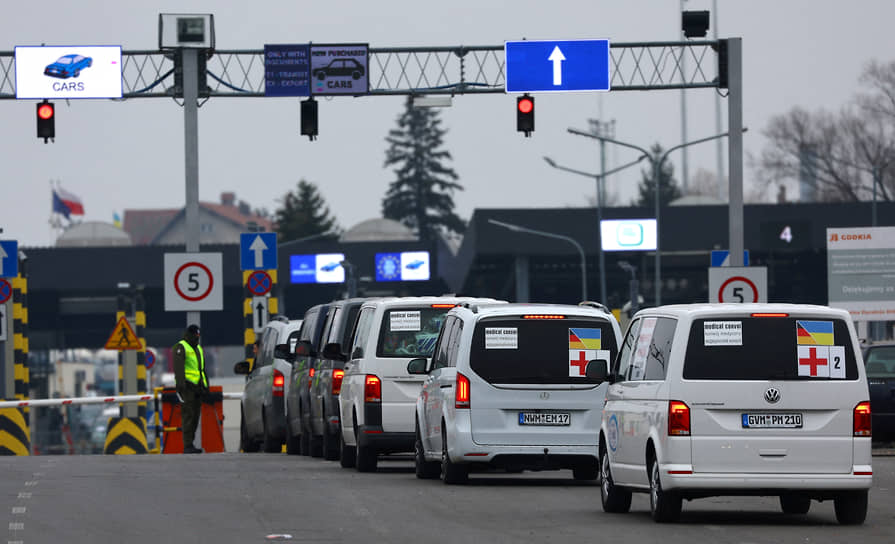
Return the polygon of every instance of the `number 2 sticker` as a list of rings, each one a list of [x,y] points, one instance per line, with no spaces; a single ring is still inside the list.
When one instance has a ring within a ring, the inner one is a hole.
[[[844,346],[829,346],[830,379],[846,379],[845,364],[845,350]]]

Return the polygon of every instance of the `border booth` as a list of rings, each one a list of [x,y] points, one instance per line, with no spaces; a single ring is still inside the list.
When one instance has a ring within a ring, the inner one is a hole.
[[[201,447],[206,453],[218,453],[225,452],[223,434],[223,390],[221,386],[211,386],[208,394],[201,404],[201,411],[199,428]],[[183,453],[184,446],[183,442],[181,404],[174,388],[164,388],[161,393],[162,407],[161,415],[162,419],[161,423],[163,435],[161,453],[166,454],[178,454]]]

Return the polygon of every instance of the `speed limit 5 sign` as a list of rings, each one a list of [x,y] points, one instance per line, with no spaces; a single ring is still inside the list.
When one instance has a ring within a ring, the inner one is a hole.
[[[165,253],[164,258],[165,311],[223,311],[223,294],[222,253]]]
[[[709,302],[756,303],[767,303],[767,267],[762,267],[708,267],[709,279],[708,285],[709,293]]]

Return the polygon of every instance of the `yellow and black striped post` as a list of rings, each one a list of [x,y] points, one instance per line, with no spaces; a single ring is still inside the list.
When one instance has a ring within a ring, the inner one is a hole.
[[[245,358],[250,362],[250,366],[254,364],[253,345],[257,337],[254,328],[254,310],[252,306],[254,294],[249,290],[248,285],[249,277],[255,270],[243,270],[244,302],[244,336]],[[277,269],[265,270],[271,279],[271,287],[268,302],[268,317],[278,314],[278,299],[272,294],[276,287],[277,281]]]
[[[146,394],[147,390],[146,347],[145,333],[146,323],[145,304],[142,294],[137,292],[135,302],[135,332],[139,342],[142,347],[137,353],[137,394],[140,395]],[[138,417],[143,418],[145,427],[147,409],[147,402],[138,402]]]
[[[145,419],[141,417],[116,417],[110,418],[104,448],[104,454],[122,455],[135,454],[146,454],[148,450],[146,439]]]
[[[11,281],[13,292],[12,297],[13,315],[12,337],[14,352],[14,395],[16,400],[26,400],[29,395],[29,375],[27,366],[28,350],[28,322],[26,261],[19,259],[19,275]],[[0,455],[30,455],[31,448],[30,437],[30,408],[18,408],[0,409]]]
[[[135,369],[126,372],[126,358],[130,358],[133,365],[133,356],[120,351],[118,357],[118,395],[146,394],[145,346],[144,331],[146,322],[142,296],[139,292],[135,294],[118,295],[118,311],[116,315],[116,324],[122,317],[136,325],[134,331],[141,346],[134,354],[136,358]],[[104,454],[143,454],[148,453],[146,433],[146,402],[139,402],[135,417],[132,407],[129,411],[125,405],[121,405],[119,417],[109,419],[104,450]],[[134,376],[130,372],[136,372],[136,380]]]

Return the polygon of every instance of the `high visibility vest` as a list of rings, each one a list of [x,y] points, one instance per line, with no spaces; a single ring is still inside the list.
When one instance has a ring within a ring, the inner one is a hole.
[[[186,380],[194,384],[198,384],[207,387],[208,385],[204,366],[204,354],[201,345],[198,348],[198,358],[196,352],[190,344],[184,340],[180,340],[179,344],[183,346],[185,353],[184,375]]]

